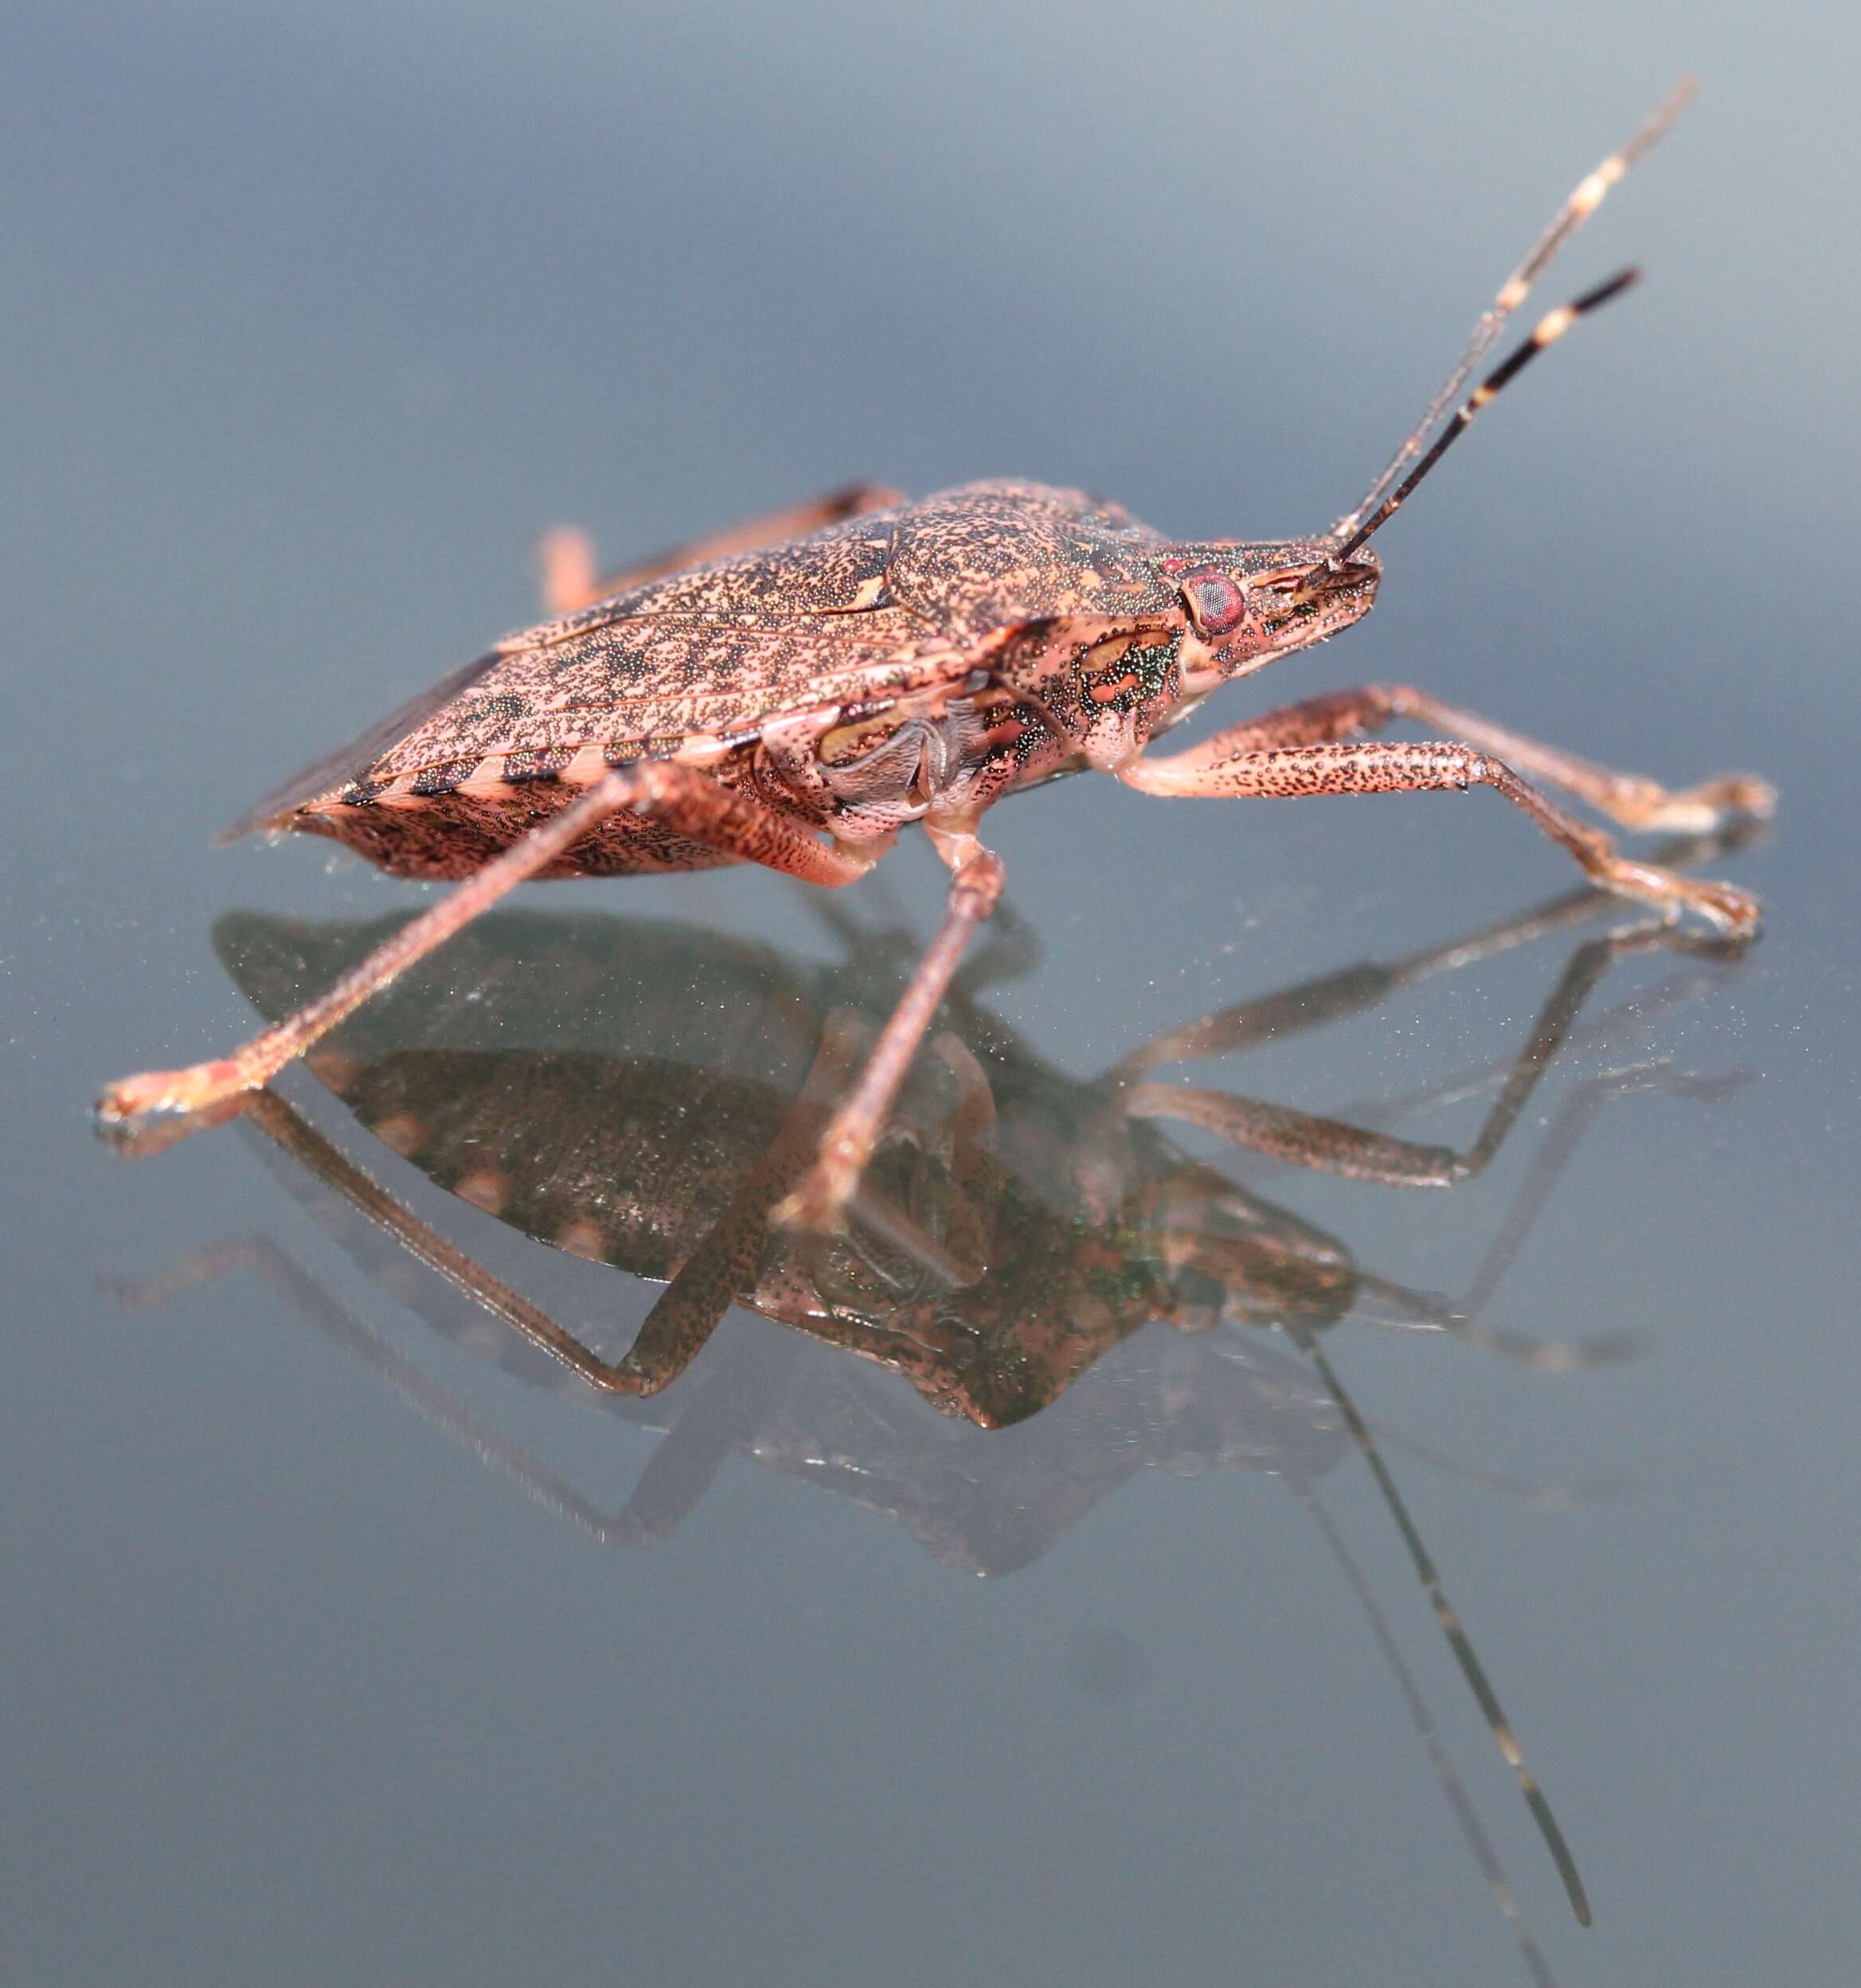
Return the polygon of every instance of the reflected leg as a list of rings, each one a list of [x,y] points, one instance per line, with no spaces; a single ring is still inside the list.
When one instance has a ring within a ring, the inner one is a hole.
[[[136,1279],[109,1277],[100,1279],[104,1289],[125,1305],[140,1307],[165,1301],[180,1292],[245,1269],[252,1271],[283,1301],[401,1393],[418,1412],[451,1433],[485,1462],[502,1471],[538,1502],[605,1544],[613,1536],[613,1524],[569,1485],[448,1394],[375,1332],[352,1317],[267,1235],[194,1251],[176,1270],[162,1276]]]
[[[703,1342],[679,1328],[685,1321],[676,1311],[669,1324],[660,1315],[667,1294],[663,1293],[624,1356],[610,1363],[443,1236],[350,1160],[282,1098],[268,1090],[245,1101],[248,1121],[409,1254],[506,1326],[605,1393],[646,1395],[659,1391],[690,1361]]]
[[[689,1365],[752,1274],[768,1233],[767,1210],[776,1193],[803,1169],[815,1151],[825,1101],[851,1066],[845,1046],[831,1035],[824,1039],[814,1070],[765,1150],[737,1189],[725,1213],[656,1301],[626,1354],[608,1361],[420,1219],[350,1160],[281,1097],[268,1090],[244,1101],[247,1120],[413,1258],[511,1329],[604,1393],[639,1396],[657,1394]]]
[[[1258,996],[1163,1030],[1125,1055],[1097,1081],[1107,1090],[1130,1085],[1161,1066],[1239,1051],[1365,1011],[1397,988],[1461,969],[1585,921],[1614,900],[1612,894],[1582,886],[1523,913],[1389,961],[1364,961],[1263,996]],[[1734,844],[1736,832],[1719,836],[1680,839],[1664,847],[1659,858],[1663,867],[1682,870]],[[1645,941],[1673,945],[1675,934],[1649,933]],[[1726,942],[1709,939],[1696,942],[1711,951]],[[1618,951],[1628,943],[1626,935],[1617,935]]]
[[[1532,1035],[1516,1059],[1477,1139],[1464,1156],[1450,1147],[1423,1144],[1354,1127],[1328,1118],[1206,1087],[1136,1083],[1120,1094],[1121,1109],[1131,1117],[1167,1119],[1195,1125],[1240,1146],[1311,1169],[1379,1184],[1417,1188],[1449,1186],[1481,1172],[1498,1150],[1566,1036],[1578,1012],[1617,954],[1617,941],[1603,937],[1578,948],[1538,1018]]]

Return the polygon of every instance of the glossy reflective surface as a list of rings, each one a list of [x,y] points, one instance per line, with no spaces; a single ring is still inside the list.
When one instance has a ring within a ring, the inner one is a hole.
[[[1804,10],[1796,33],[1659,9],[1426,31],[1190,9],[1129,20],[1018,9],[986,24],[829,10],[751,20],[573,10],[319,17],[48,13],[25,23],[0,129],[18,224],[9,293],[33,300],[10,354],[6,679],[14,694],[5,956],[6,1976],[28,1981],[1804,1982],[1849,1978],[1861,1951],[1851,1828],[1858,850],[1848,755],[1860,714],[1844,598],[1854,272],[1840,256],[1853,26]],[[1559,859],[1495,801],[1155,802],[1073,781],[991,817],[1014,913],[981,952],[922,1059],[850,1245],[797,1253],[755,1233],[760,1199],[850,1041],[893,993],[941,899],[915,847],[852,894],[807,899],[776,879],[543,888],[439,957],[245,1122],[142,1162],[91,1137],[83,1109],[98,1079],[223,1047],[418,896],[311,848],[208,854],[206,836],[298,761],[527,617],[535,534],[566,515],[642,550],[854,475],[922,489],[989,473],[1090,483],[1183,533],[1284,534],[1352,501],[1454,350],[1464,321],[1570,181],[1683,65],[1705,72],[1687,123],[1604,212],[1569,264],[1574,287],[1629,254],[1650,280],[1523,384],[1382,538],[1384,598],[1365,628],[1231,709],[1374,677],[1413,681],[1546,738],[1679,781],[1749,765],[1775,778],[1784,812],[1765,836],[1698,857],[1765,898],[1770,926],[1741,958],[1658,942],[1621,908],[1583,902]],[[743,1301],[715,1324],[667,1294],[721,1233],[744,1244]],[[661,1390],[604,1402],[523,1336],[540,1319]],[[1556,1818],[1521,1799],[1474,1676],[1506,1716]],[[1548,1829],[1567,1843],[1594,1926],[1577,1924]]]

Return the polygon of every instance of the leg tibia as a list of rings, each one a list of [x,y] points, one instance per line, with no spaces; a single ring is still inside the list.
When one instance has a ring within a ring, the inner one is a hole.
[[[954,871],[944,922],[881,1033],[861,1076],[827,1127],[819,1160],[800,1184],[776,1211],[775,1221],[819,1231],[836,1227],[867,1164],[901,1085],[976,928],[991,914],[1000,897],[1004,873],[1000,859],[969,835],[933,832],[933,840]]]
[[[1367,695],[1380,702],[1386,715],[1365,727],[1397,717],[1411,718],[1500,758],[1517,770],[1569,792],[1623,826],[1634,830],[1688,834],[1709,833],[1733,816],[1767,817],[1775,810],[1775,792],[1767,783],[1748,774],[1721,776],[1685,790],[1671,791],[1645,777],[1617,771],[1513,732],[1409,686],[1374,686]]]
[[[1611,769],[1523,736],[1406,685],[1374,685],[1318,696],[1233,727],[1171,760],[1139,765],[1147,777],[1132,781],[1152,792],[1188,792],[1191,789],[1158,784],[1166,777],[1182,778],[1239,757],[1349,740],[1380,730],[1400,718],[1423,723],[1578,798],[1626,828],[1688,834],[1710,832],[1733,817],[1765,817],[1774,810],[1775,793],[1765,781],[1748,775],[1726,775],[1677,792],[1650,780]]]
[[[1339,741],[1332,728],[1343,723],[1349,699],[1319,699],[1306,708],[1323,742],[1260,748],[1253,740],[1260,727],[1239,727],[1171,758],[1137,761],[1121,771],[1120,778],[1146,792],[1180,797],[1277,796],[1452,790],[1487,785],[1520,808],[1564,847],[1599,886],[1655,904],[1670,914],[1691,909],[1723,931],[1742,937],[1756,929],[1759,909],[1750,895],[1724,883],[1698,882],[1617,856],[1609,838],[1569,815],[1501,761],[1468,746],[1437,741],[1413,744]],[[1261,722],[1287,737],[1295,713],[1287,711]],[[1359,710],[1381,693],[1357,693]]]

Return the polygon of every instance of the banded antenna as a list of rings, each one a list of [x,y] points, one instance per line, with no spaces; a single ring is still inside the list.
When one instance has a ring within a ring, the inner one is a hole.
[[[1398,510],[1476,417],[1538,354],[1564,335],[1581,318],[1622,294],[1639,280],[1640,271],[1631,266],[1620,271],[1589,291],[1546,315],[1529,337],[1506,357],[1460,406],[1413,471],[1329,558],[1320,573],[1340,567]]]
[[[1500,288],[1474,327],[1468,346],[1421,419],[1355,507],[1335,522],[1330,536],[1358,546],[1363,538],[1355,536],[1361,522],[1385,497],[1499,336],[1508,318],[1527,297],[1537,278],[1613,187],[1669,129],[1696,93],[1697,79],[1685,76],[1638,131],[1581,181],[1538,239]],[[1570,308],[1578,312],[1593,306],[1581,299]]]

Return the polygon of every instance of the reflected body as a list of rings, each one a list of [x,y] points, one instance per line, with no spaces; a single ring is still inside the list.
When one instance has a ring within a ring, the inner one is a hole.
[[[917,1059],[840,1235],[815,1237],[775,1222],[772,1209],[812,1157],[823,1116],[861,1043],[897,946],[866,941],[838,975],[758,949],[651,922],[510,915],[487,919],[464,941],[469,1003],[452,999],[405,1035],[423,991],[395,998],[313,1055],[309,1066],[369,1131],[441,1188],[538,1241],[667,1285],[631,1350],[606,1360],[503,1293],[488,1300],[525,1335],[604,1393],[654,1394],[685,1368],[732,1302],[895,1368],[939,1407],[987,1427],[1021,1421],[1054,1399],[1110,1348],[1151,1321],[1195,1333],[1222,1322],[1278,1329],[1300,1340],[1356,1313],[1434,1330],[1472,1329],[1444,1301],[1368,1274],[1343,1243],[1185,1152],[1166,1126],[1175,1119],[1277,1160],[1393,1185],[1445,1186],[1484,1165],[1611,953],[1605,941],[1579,954],[1468,1156],[1216,1090],[1149,1081],[1155,1067],[1350,1014],[1431,967],[1434,959],[1348,969],[1308,988],[1223,1012],[1143,1046],[1096,1082],[1065,1075],[958,987],[948,1029]],[[396,922],[325,929],[244,917],[222,926],[221,949],[261,1010],[379,942]]]
[[[1454,1086],[1493,1094],[1480,1135],[1461,1152],[1217,1090],[1152,1081],[1155,1071],[1362,1011],[1390,992],[1581,921],[1598,902],[1587,893],[1386,965],[1366,964],[1178,1026],[1086,1082],[1054,1069],[976,999],[989,970],[1018,965],[1014,922],[952,990],[946,1028],[913,1064],[841,1236],[814,1236],[775,1223],[772,1209],[815,1149],[820,1121],[897,966],[897,941],[854,934],[839,969],[655,922],[506,916],[480,921],[467,940],[466,980],[411,980],[321,1048],[308,1066],[377,1139],[471,1209],[553,1246],[666,1284],[631,1348],[608,1360],[498,1278],[269,1091],[250,1101],[245,1120],[385,1284],[405,1289],[392,1262],[412,1256],[449,1286],[436,1321],[502,1358],[538,1348],[667,1435],[624,1509],[610,1516],[459,1405],[262,1238],[205,1254],[179,1276],[127,1287],[142,1297],[243,1265],[529,1491],[608,1543],[664,1539],[734,1455],[831,1489],[896,1518],[941,1557],[980,1572],[1007,1572],[1042,1553],[1110,1491],[1145,1469],[1271,1471],[1309,1503],[1432,1742],[1425,1712],[1347,1552],[1313,1499],[1316,1481],[1352,1452],[1369,1464],[1456,1657],[1512,1766],[1580,1919],[1589,1911],[1576,1867],[1370,1434],[1319,1338],[1344,1320],[1449,1334],[1550,1369],[1620,1357],[1620,1342],[1533,1343],[1482,1327],[1480,1313],[1593,1110],[1637,1081],[1620,1072],[1578,1087],[1554,1115],[1546,1152],[1460,1305],[1370,1274],[1343,1244],[1181,1149],[1166,1121],[1214,1131],[1241,1152],[1388,1185],[1444,1187],[1480,1172],[1515,1122],[1613,959],[1680,941],[1648,926],[1591,939],[1571,956],[1522,1052]],[[389,922],[319,929],[245,915],[222,923],[221,952],[261,1012],[381,941]],[[672,1387],[663,1411],[643,1404],[693,1364],[733,1301],[861,1360],[803,1366],[779,1338],[738,1343]],[[1686,979],[1591,1027],[1605,1043],[1695,984]],[[1491,1853],[1445,1763],[1437,1763],[1482,1864]],[[874,1364],[901,1375],[944,1415],[913,1413]],[[1665,1074],[1649,1081],[1708,1096],[1714,1088]],[[1535,1960],[1501,1880],[1495,1892]]]
[[[1165,1066],[1226,1053],[1363,1011],[1391,992],[1581,921],[1599,900],[1581,892],[1516,919],[1388,963],[1365,963],[1181,1025],[1135,1048],[1096,1081],[1064,1074],[989,1011],[979,997],[991,976],[1019,969],[1028,935],[1012,918],[952,988],[944,1031],[914,1062],[842,1235],[815,1238],[775,1222],[773,1210],[813,1151],[819,1121],[885,1000],[908,941],[841,925],[846,961],[827,969],[759,946],[655,921],[499,914],[463,936],[454,973],[417,976],[353,1019],[307,1066],[379,1140],[473,1210],[542,1243],[666,1285],[630,1348],[612,1357],[581,1341],[387,1194],[280,1098],[256,1100],[248,1121],[512,1333],[490,1343],[503,1352],[526,1341],[608,1395],[654,1395],[692,1362],[733,1303],[901,1372],[937,1408],[987,1427],[1022,1422],[1054,1401],[1120,1342],[1152,1323],[1176,1329],[1146,1344],[1220,1346],[1192,1356],[1213,1388],[1265,1348],[1216,1326],[1269,1327],[1300,1348],[1344,1318],[1454,1335],[1548,1367],[1615,1351],[1545,1347],[1495,1333],[1476,1320],[1532,1214],[1515,1215],[1461,1305],[1372,1274],[1342,1242],[1183,1149],[1171,1123],[1213,1134],[1237,1153],[1398,1187],[1445,1187],[1480,1172],[1514,1123],[1613,957],[1679,941],[1650,927],[1592,939],[1573,954],[1521,1052],[1472,1080],[1493,1096],[1481,1133],[1464,1152],[1200,1086],[1156,1082]],[[397,921],[321,928],[240,914],[223,922],[218,942],[233,972],[264,1012],[381,944]],[[1584,1116],[1629,1078],[1581,1086],[1557,1117]],[[1657,1005],[1647,1000],[1597,1027],[1619,1034]]]
[[[1480,1172],[1519,1118],[1613,961],[1629,952],[1701,949],[1664,927],[1631,927],[1585,941],[1570,956],[1522,1051],[1450,1086],[1492,1095],[1481,1131],[1463,1151],[1198,1086],[1155,1082],[1158,1070],[1361,1012],[1389,993],[1585,920],[1600,899],[1581,894],[1392,962],[1363,964],[1179,1025],[1089,1082],[1058,1071],[980,1004],[987,974],[1022,965],[1015,921],[952,987],[944,1028],[913,1064],[840,1235],[798,1232],[773,1219],[897,972],[900,942],[842,926],[849,957],[838,969],[655,922],[504,916],[479,921],[467,939],[466,979],[409,980],[317,1051],[308,1066],[377,1138],[448,1192],[465,1223],[490,1217],[553,1247],[665,1284],[630,1348],[610,1359],[489,1270],[271,1091],[249,1100],[244,1119],[385,1284],[405,1289],[381,1244],[449,1286],[438,1322],[501,1357],[539,1350],[667,1435],[624,1508],[611,1516],[459,1404],[261,1236],[126,1289],[144,1299],[201,1276],[246,1266],[489,1462],[604,1542],[643,1544],[671,1533],[733,1455],[834,1489],[897,1519],[940,1556],[979,1572],[1007,1572],[1044,1552],[1106,1494],[1144,1469],[1271,1471],[1307,1501],[1435,1748],[1422,1702],[1350,1555],[1314,1498],[1317,1480],[1353,1452],[1369,1466],[1453,1654],[1514,1772],[1580,1920],[1589,1911],[1574,1862],[1373,1438],[1320,1340],[1344,1320],[1449,1335],[1551,1370],[1621,1357],[1621,1341],[1535,1342],[1491,1330],[1478,1317],[1593,1110],[1644,1082],[1710,1098],[1714,1083],[1621,1069],[1575,1088],[1553,1115],[1544,1149],[1465,1298],[1456,1305],[1371,1274],[1337,1241],[1181,1149],[1167,1121],[1214,1133],[1236,1152],[1392,1186],[1445,1187]],[[248,916],[223,922],[221,949],[261,1012],[383,941],[391,922],[319,929]],[[733,1302],[836,1348],[826,1366],[799,1364],[793,1338],[740,1341],[721,1361],[698,1360]],[[1542,1966],[1451,1769],[1437,1759],[1452,1804],[1537,1975]],[[1699,983],[1690,975],[1583,1027],[1605,1045]],[[926,1418],[876,1362],[944,1412]]]

